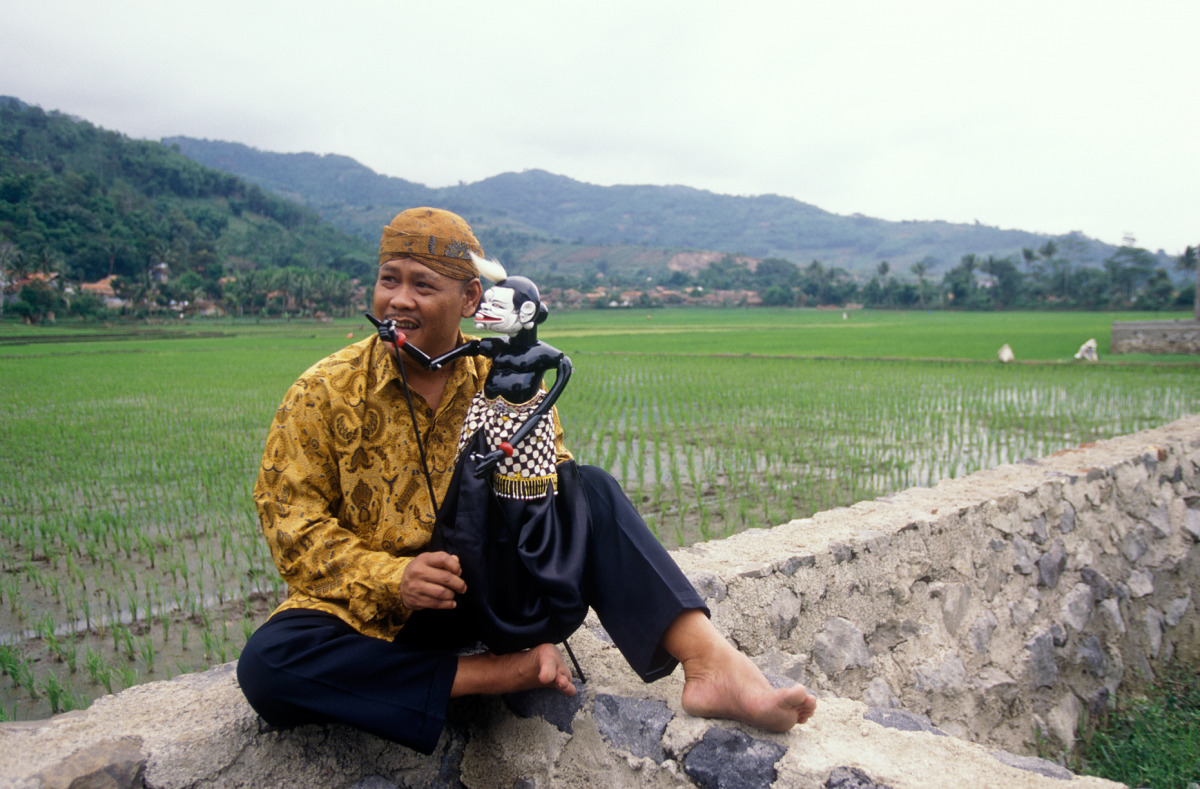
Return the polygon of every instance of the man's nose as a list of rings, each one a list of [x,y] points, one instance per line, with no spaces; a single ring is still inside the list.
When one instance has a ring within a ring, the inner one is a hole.
[[[390,306],[400,309],[413,307],[415,303],[413,296],[415,291],[407,283],[401,283],[393,289],[390,295],[389,302]]]

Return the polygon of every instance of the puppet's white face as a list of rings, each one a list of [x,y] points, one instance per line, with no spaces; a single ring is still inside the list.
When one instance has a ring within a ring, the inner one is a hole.
[[[514,289],[494,285],[486,291],[475,317],[475,325],[477,329],[484,329],[506,335],[512,336],[524,329],[533,327],[533,317],[536,312],[536,303],[529,301],[525,302],[519,310],[514,307]]]

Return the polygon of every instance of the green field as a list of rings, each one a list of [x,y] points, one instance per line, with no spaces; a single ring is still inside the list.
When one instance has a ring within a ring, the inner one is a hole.
[[[617,476],[665,545],[676,546],[762,526],[1101,438],[1155,426],[1200,409],[1200,357],[1108,356],[1111,321],[1189,316],[1079,313],[926,313],[775,310],[659,310],[553,313],[541,337],[571,355],[576,371],[559,405],[569,444],[580,461],[604,466]],[[0,713],[7,718],[35,718],[83,705],[106,692],[232,659],[282,591],[256,526],[250,494],[266,429],[285,388],[311,363],[368,332],[365,319],[327,323],[198,322],[134,327],[0,327],[0,671]],[[1100,341],[1101,362],[1087,365],[1070,358],[1089,336]],[[1008,342],[1018,363],[999,365],[995,351]]]

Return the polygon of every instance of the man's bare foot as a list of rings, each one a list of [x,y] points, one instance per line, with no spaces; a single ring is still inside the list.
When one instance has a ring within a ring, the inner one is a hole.
[[[667,650],[681,661],[686,676],[681,705],[687,713],[701,717],[731,719],[774,732],[783,732],[809,720],[815,712],[817,701],[802,684],[778,689],[773,687],[756,665],[720,635],[701,611],[690,611],[681,615],[669,629],[664,641]]]
[[[539,688],[552,688],[568,696],[574,696],[577,692],[571,680],[570,671],[560,651],[553,644],[542,644],[530,650],[503,655],[488,653],[459,657],[457,671],[451,690],[451,697],[481,694],[503,694]]]

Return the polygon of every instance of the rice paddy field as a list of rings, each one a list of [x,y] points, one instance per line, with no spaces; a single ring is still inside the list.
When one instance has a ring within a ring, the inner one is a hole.
[[[979,314],[756,309],[555,312],[540,337],[570,354],[576,370],[558,408],[577,460],[602,466],[614,473],[668,548],[781,522],[914,486],[1158,425],[1200,410],[1200,357],[1107,355],[1112,320],[1184,318],[1188,315],[1079,313]],[[314,361],[368,332],[364,319],[325,323],[200,322],[138,327],[0,327],[0,719],[35,719],[87,705],[100,695],[235,659],[249,635],[280,600],[284,591],[260,537],[250,495],[267,427],[287,386]],[[1071,356],[1089,336],[1100,341],[1099,363],[1075,362]],[[1018,361],[999,365],[995,352],[1008,342]]]

